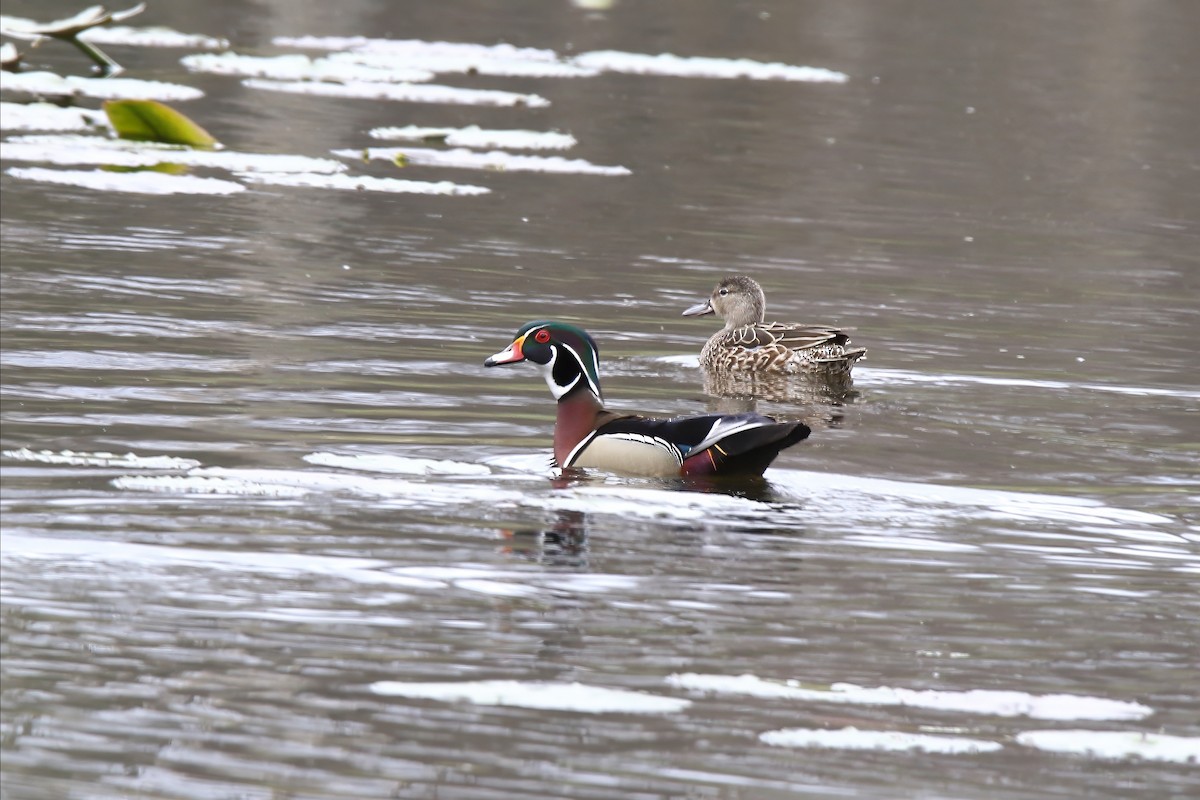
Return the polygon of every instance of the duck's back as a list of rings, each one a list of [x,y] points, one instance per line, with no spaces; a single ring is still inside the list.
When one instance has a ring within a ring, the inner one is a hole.
[[[866,353],[865,348],[851,348],[849,336],[835,327],[772,322],[722,329],[709,339],[701,353],[701,365],[709,370],[778,373],[819,372],[848,372],[856,361]]]

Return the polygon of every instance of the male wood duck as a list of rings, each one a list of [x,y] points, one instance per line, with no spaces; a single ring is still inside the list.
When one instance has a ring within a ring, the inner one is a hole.
[[[708,299],[685,310],[682,316],[697,316],[715,313],[726,321],[724,328],[711,336],[701,352],[700,363],[707,371],[748,371],[772,374],[810,373],[848,376],[855,362],[867,353],[865,348],[852,348],[847,334],[835,327],[773,322],[765,323],[765,295],[759,284],[750,277],[740,275],[723,278]]]
[[[519,328],[510,346],[484,360],[485,367],[530,361],[539,366],[557,404],[554,444],[554,463],[563,468],[592,468],[621,474],[642,476],[717,475],[731,474],[760,476],[781,450],[807,438],[811,430],[801,422],[781,422],[757,413],[713,414],[667,418],[656,418],[612,412],[604,408],[598,374],[598,347],[590,335],[578,327],[554,321],[532,321]]]

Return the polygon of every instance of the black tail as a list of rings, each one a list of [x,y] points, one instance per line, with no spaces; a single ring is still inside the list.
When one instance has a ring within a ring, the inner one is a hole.
[[[806,439],[812,431],[808,426],[799,422],[787,422],[757,427],[728,436],[702,453],[687,459],[684,469],[687,474],[720,474],[761,475],[782,450]]]

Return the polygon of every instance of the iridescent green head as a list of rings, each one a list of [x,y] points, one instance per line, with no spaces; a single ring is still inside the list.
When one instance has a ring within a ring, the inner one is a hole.
[[[521,327],[508,347],[486,359],[484,363],[486,367],[530,361],[539,365],[555,399],[561,399],[579,387],[590,391],[599,399],[601,394],[598,372],[598,347],[590,335],[576,326],[555,321],[532,321]]]

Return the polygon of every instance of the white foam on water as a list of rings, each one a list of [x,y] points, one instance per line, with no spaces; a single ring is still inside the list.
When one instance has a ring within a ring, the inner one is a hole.
[[[1049,752],[1070,754],[1107,760],[1141,759],[1166,762],[1200,764],[1200,737],[1183,737],[1150,732],[1125,731],[1055,730],[1024,731],[1016,734],[1015,741],[1021,745]]]
[[[295,173],[240,173],[239,177],[250,183],[273,186],[331,189],[345,191],[357,191],[448,196],[475,196],[488,194],[492,191],[485,187],[443,181],[431,182],[339,174]]]
[[[854,369],[855,382],[861,385],[899,385],[932,384],[941,386],[960,385],[986,385],[1047,390],[1056,392],[1081,390],[1133,395],[1173,397],[1183,399],[1200,399],[1200,392],[1188,390],[1084,383],[940,373],[922,373],[906,370],[861,366]],[[700,369],[698,354],[679,354],[653,357],[650,361],[684,367]]]
[[[552,466],[550,452],[523,453],[505,454],[483,458],[480,462],[497,470],[514,473],[513,477],[556,477],[561,475],[561,469]]]
[[[102,26],[90,29],[82,34],[80,38],[99,44],[115,44],[146,47],[204,49],[222,49],[229,46],[228,40],[199,34],[182,33],[163,26],[134,27],[126,26]]]
[[[1152,597],[1158,592],[1150,591],[1138,591],[1099,586],[1077,586],[1071,587],[1073,591],[1109,596],[1135,598],[1147,598]]]
[[[1163,531],[1134,528],[1115,528],[1080,526],[1074,529],[1083,534],[1096,534],[1106,536],[1111,536],[1138,541],[1153,541],[1171,543],[1187,544],[1189,540],[1187,536]]]
[[[849,77],[844,73],[822,68],[789,65],[776,62],[766,63],[753,60],[703,57],[683,57],[671,54],[652,55],[608,50],[587,52],[573,57],[570,62],[579,66],[600,71],[676,77],[844,83]]]
[[[964,552],[977,551],[982,549],[975,545],[941,540],[927,537],[895,535],[853,534],[844,537],[843,542],[856,546],[889,549],[911,550],[931,552]]]
[[[314,574],[330,576],[370,585],[385,585],[407,589],[441,589],[447,584],[424,576],[400,574],[389,571],[390,562],[384,560],[257,551],[204,550],[186,547],[140,544],[109,540],[36,536],[6,532],[0,560],[29,559],[68,560],[73,563],[97,563],[154,568],[196,567],[248,573],[281,575]]]
[[[578,143],[574,136],[551,131],[547,132],[527,130],[487,130],[475,125],[458,128],[440,128],[409,125],[402,127],[381,127],[370,130],[369,134],[372,138],[388,140],[428,141],[432,139],[440,140],[450,147],[520,149],[550,149],[554,150],[569,149]]]
[[[505,77],[540,78],[578,78],[591,77],[600,73],[596,70],[568,62],[481,55],[466,55],[449,51],[440,52],[429,46],[433,43],[418,43],[424,46],[409,52],[399,52],[395,50],[373,50],[369,48],[333,54],[330,59],[335,62],[344,61],[382,69],[404,68],[409,65],[416,65],[440,74],[451,73]]]
[[[27,103],[0,102],[0,130],[13,131],[83,131],[100,128],[108,129],[107,115],[101,111],[71,107],[62,107],[45,102]]]
[[[321,96],[454,105],[548,107],[549,101],[537,95],[516,93],[496,90],[480,90],[430,84],[395,84],[361,81],[346,83],[337,83],[302,81],[279,81],[251,78],[242,82],[248,88],[297,94]]]
[[[364,151],[343,149],[332,151],[334,155],[352,159],[364,158],[393,162],[400,156],[409,164],[419,166],[488,170],[507,172],[526,171],[550,173],[624,176],[632,174],[627,167],[596,165],[582,159],[511,154],[503,151],[479,152],[462,148],[447,150],[396,147],[392,148],[368,148]]]
[[[187,194],[192,195],[228,195],[245,191],[245,187],[238,183],[212,178],[204,178],[187,175],[171,175],[150,171],[116,173],[103,170],[59,170],[36,167],[29,168],[13,167],[5,171],[14,177],[44,183],[72,186],[100,191],[158,195]]]
[[[771,503],[725,494],[658,488],[653,483],[615,478],[552,487],[544,483],[560,474],[542,453],[490,457],[475,463],[384,454],[344,454],[317,452],[302,457],[310,464],[342,470],[193,468],[185,476],[125,476],[114,483],[118,488],[167,494],[232,494],[295,497],[311,492],[370,497],[382,508],[428,508],[447,511],[478,503],[497,509],[529,508],[545,511],[573,511],[686,526],[801,525],[829,517],[864,525],[885,520],[890,530],[906,517],[923,524],[919,532],[848,532],[838,541],[845,546],[940,554],[975,553],[992,548],[1037,554],[1040,558],[1081,568],[1148,569],[1152,561],[1177,562],[1179,569],[1200,565],[1200,558],[1186,542],[1149,536],[1115,547],[1112,539],[1095,542],[1087,536],[1058,541],[976,543],[958,541],[926,529],[932,524],[963,517],[1033,520],[1052,524],[1086,518],[1090,527],[1102,530],[1107,522],[1118,537],[1128,530],[1129,516],[1151,525],[1175,522],[1168,517],[1108,507],[1088,499],[942,486],[783,470],[767,472],[775,488],[804,497],[802,502]],[[528,491],[531,481],[540,491]],[[1112,591],[1102,585],[1097,594]]]
[[[1200,391],[1192,390],[1066,382],[1061,381],[935,373],[931,374],[895,369],[885,369],[863,367],[854,369],[855,379],[865,384],[890,385],[920,384],[925,383],[940,385],[971,384],[1038,389],[1058,392],[1082,390],[1140,396],[1161,396],[1195,400],[1200,399]]]
[[[363,37],[330,37],[304,36],[300,37],[276,37],[273,41],[276,45],[304,49],[337,51],[330,56],[331,60],[364,64],[382,68],[400,68],[416,66],[439,73],[475,74],[497,76],[539,78],[568,78],[589,77],[598,74],[596,70],[564,60],[552,50],[518,47],[507,44],[486,45],[437,41],[374,39]]]
[[[722,525],[768,521],[775,525],[811,520],[827,515],[869,521],[878,517],[894,525],[899,515],[917,515],[928,522],[950,514],[1011,519],[1010,509],[1019,508],[1019,519],[1061,522],[1085,517],[1094,528],[1108,521],[1118,533],[1128,530],[1129,515],[1149,524],[1174,523],[1169,517],[1108,507],[1086,499],[951,487],[782,470],[767,472],[774,486],[822,499],[797,505],[770,503],[724,494],[671,490],[614,479],[604,483],[586,482],[542,492],[525,492],[504,487],[514,480],[539,482],[558,475],[544,454],[492,457],[476,463],[375,454],[312,453],[304,457],[308,463],[352,471],[428,477],[492,478],[488,481],[456,482],[453,493],[446,492],[444,483],[303,470],[192,470],[187,478],[222,478],[225,482],[136,480],[123,482],[118,486],[150,491],[270,493],[279,486],[305,491],[349,493],[379,498],[388,504],[450,508],[467,503],[485,502],[494,507],[525,507],[561,511],[577,511],[692,525],[698,522]],[[938,553],[978,552],[986,546],[927,535],[848,533],[842,543],[851,546]],[[1148,558],[1194,564],[1198,558],[1187,546],[1172,547],[1142,540],[1125,547],[1098,544],[1103,551],[1143,557],[1141,561],[1128,561],[1126,566],[1145,568]],[[999,543],[992,546],[1031,552],[1056,560],[1100,558],[1099,566],[1120,568],[1120,559],[1095,555],[1096,548],[1073,548],[1057,542],[1048,545]]]
[[[278,46],[302,49],[386,53],[410,55],[414,57],[424,57],[447,53],[466,59],[502,58],[515,60],[553,62],[559,58],[553,50],[515,46],[504,43],[492,45],[438,41],[381,39],[361,36],[319,36],[305,35],[300,37],[278,36],[273,38],[272,43]]]
[[[542,589],[535,585],[512,583],[488,579],[468,579],[455,582],[455,586],[465,590],[497,597],[516,597],[535,596],[542,593]]]
[[[602,593],[631,590],[641,586],[642,582],[637,576],[597,573],[576,573],[572,574],[548,574],[542,577],[542,585],[547,588],[574,593]]]
[[[347,171],[346,164],[333,159],[281,154],[261,154],[193,148],[187,146],[78,135],[26,135],[12,138],[0,144],[0,153],[5,160],[51,163],[61,165],[93,164],[130,167],[151,166],[165,163],[189,167],[210,168],[241,172],[337,173]]]
[[[185,101],[202,97],[204,93],[193,87],[176,84],[126,78],[109,78],[69,76],[65,77],[43,71],[16,73],[0,70],[0,91],[19,92],[41,96],[82,96],[105,99],[142,99],[164,101]]]
[[[703,786],[729,786],[775,792],[781,797],[799,797],[798,792],[827,800],[839,797],[858,798],[862,795],[854,789],[830,786],[828,782],[820,783],[803,783],[797,780],[775,780],[757,775],[738,774],[727,771],[716,771],[727,765],[719,761],[713,770],[690,769],[670,767],[657,763],[645,766],[632,761],[625,761],[624,771],[630,774],[644,774],[647,778],[660,779],[665,778]],[[760,792],[749,793],[739,792],[730,797],[756,798],[762,796]]]
[[[96,466],[139,469],[188,469],[200,466],[200,462],[194,459],[165,456],[140,456],[133,453],[117,454],[106,452],[78,452],[69,450],[57,451],[44,450],[36,451],[29,448],[0,451],[4,457],[19,461],[78,466]]]
[[[600,714],[605,713],[658,714],[678,713],[692,704],[689,700],[627,690],[620,690],[578,683],[499,680],[478,681],[413,683],[393,681],[380,681],[370,685],[370,691],[380,695],[451,702],[464,702],[482,705],[505,706],[539,710]]]
[[[1131,545],[1123,547],[1102,546],[1097,548],[1101,552],[1146,558],[1187,561],[1194,562],[1200,558],[1200,553],[1190,549],[1171,548],[1163,546],[1145,545]]]
[[[366,477],[326,472],[273,469],[207,467],[190,471],[189,477],[241,484],[265,492],[281,490],[332,492],[342,492],[379,497],[403,496],[407,490],[416,484],[396,479]]]
[[[81,538],[56,538],[5,532],[0,561],[28,559],[66,561],[76,566],[107,565],[126,570],[174,570],[181,566],[227,572],[291,576],[297,574],[324,575],[365,585],[382,585],[410,592],[458,590],[495,598],[536,598],[549,592],[591,594],[629,591],[642,585],[636,577],[601,573],[567,575],[548,573],[535,569],[494,569],[485,565],[444,565],[396,566],[391,560],[270,552],[223,551]],[[266,610],[276,619],[310,616],[315,621],[372,622],[354,613],[279,607]],[[372,594],[370,606],[411,600],[407,594]],[[243,610],[229,612],[236,616],[246,616]],[[389,616],[382,624],[398,624]]]
[[[637,578],[599,573],[576,576],[561,576],[534,569],[498,569],[483,565],[461,564],[430,564],[417,566],[392,566],[386,570],[396,581],[407,581],[430,588],[452,586],[477,593],[508,597],[538,595],[546,588],[558,588],[571,591],[590,592],[624,591],[641,585]]]
[[[985,690],[950,691],[936,690],[916,690],[888,687],[864,687],[848,683],[833,683],[826,689],[809,688],[795,680],[766,680],[750,674],[736,675],[677,673],[666,677],[667,685],[692,691],[749,696],[761,698],[875,706],[899,706],[1010,717],[1025,716],[1036,719],[1063,720],[1139,720],[1153,713],[1153,709],[1140,703],[1080,695],[1062,694],[1035,695],[1019,691]]]
[[[1008,520],[1044,520],[1122,526],[1133,522],[1150,525],[1175,523],[1174,519],[1163,515],[1109,506],[1095,500],[1061,495],[1048,495],[911,482],[836,474],[776,469],[768,471],[767,476],[774,485],[794,491],[797,495],[840,498],[865,504],[873,503],[875,498],[899,500],[907,504],[917,503],[926,506],[964,507],[986,509],[994,516]]]
[[[75,370],[104,370],[149,371],[163,369],[209,372],[235,373],[243,372],[248,368],[245,361],[157,352],[138,352],[105,350],[27,351],[3,350],[0,354],[4,366],[26,366],[36,368],[60,367]],[[153,296],[172,296],[163,291]]]
[[[78,137],[81,142],[70,142],[64,137],[60,143],[42,142],[23,142],[18,138],[0,142],[0,159],[7,161],[52,163],[59,166],[98,165],[133,168],[154,166],[167,160],[162,153],[143,154],[132,150],[120,150],[100,145],[106,140],[95,137]]]
[[[699,354],[695,355],[673,355],[654,357],[650,359],[651,361],[685,367],[699,368]]]
[[[303,456],[304,461],[321,466],[338,467],[347,469],[413,475],[489,475],[493,472],[487,466],[449,460],[439,460],[376,454],[343,455],[324,452],[316,452]]]
[[[848,750],[901,751],[915,751],[944,754],[973,754],[997,751],[1003,749],[999,742],[941,735],[917,734],[894,731],[863,730],[853,727],[832,730],[799,728],[792,728],[763,732],[759,737],[760,741],[770,745],[786,747]]]
[[[194,54],[181,58],[181,64],[191,71],[212,74],[294,81],[376,82],[387,83],[418,83],[432,80],[436,73],[429,70],[415,67],[398,67],[388,68],[331,60],[327,58],[313,59],[301,54],[293,54],[264,57],[243,55],[231,52],[217,54]]]
[[[116,44],[147,47],[216,49],[228,46],[229,41],[200,34],[186,34],[161,26],[135,27],[116,25],[103,25],[88,29],[80,34],[79,38],[98,44]],[[47,24],[26,18],[0,14],[0,30],[24,33],[42,28]],[[93,11],[88,9],[75,16],[80,17]]]
[[[780,512],[755,501],[728,495],[600,485],[585,485],[566,488],[546,495],[523,497],[520,502],[536,507],[557,510],[574,510],[628,517],[673,520],[690,523],[718,516],[745,518],[770,517],[778,522]]]
[[[205,617],[263,620],[296,624],[344,626],[349,625],[362,625],[378,627],[407,628],[414,624],[411,619],[403,617],[367,614],[355,610],[345,611],[291,607],[279,607],[250,610],[242,609],[232,611],[205,609],[203,613]],[[401,603],[411,601],[414,596],[395,593],[389,593],[388,603]]]
[[[464,565],[433,565],[400,566],[390,569],[391,574],[419,577],[441,582],[446,584],[464,581],[506,578],[517,579],[539,577],[540,573],[529,571],[501,571],[482,566]]]
[[[452,490],[443,482],[412,481],[391,477],[370,477],[353,474],[300,470],[208,467],[190,470],[186,476],[124,476],[111,481],[116,488],[165,494],[235,494],[256,496],[297,497],[313,492],[342,494],[372,498],[385,507],[424,507],[444,509],[460,505],[483,504],[495,507],[505,505],[512,507],[524,497],[523,493],[477,482],[455,482]]]
[[[300,487],[266,484],[234,477],[224,478],[193,476],[123,476],[110,481],[115,488],[134,491],[186,495],[210,494],[217,495],[262,496],[282,498],[293,498],[307,495],[310,490]]]

